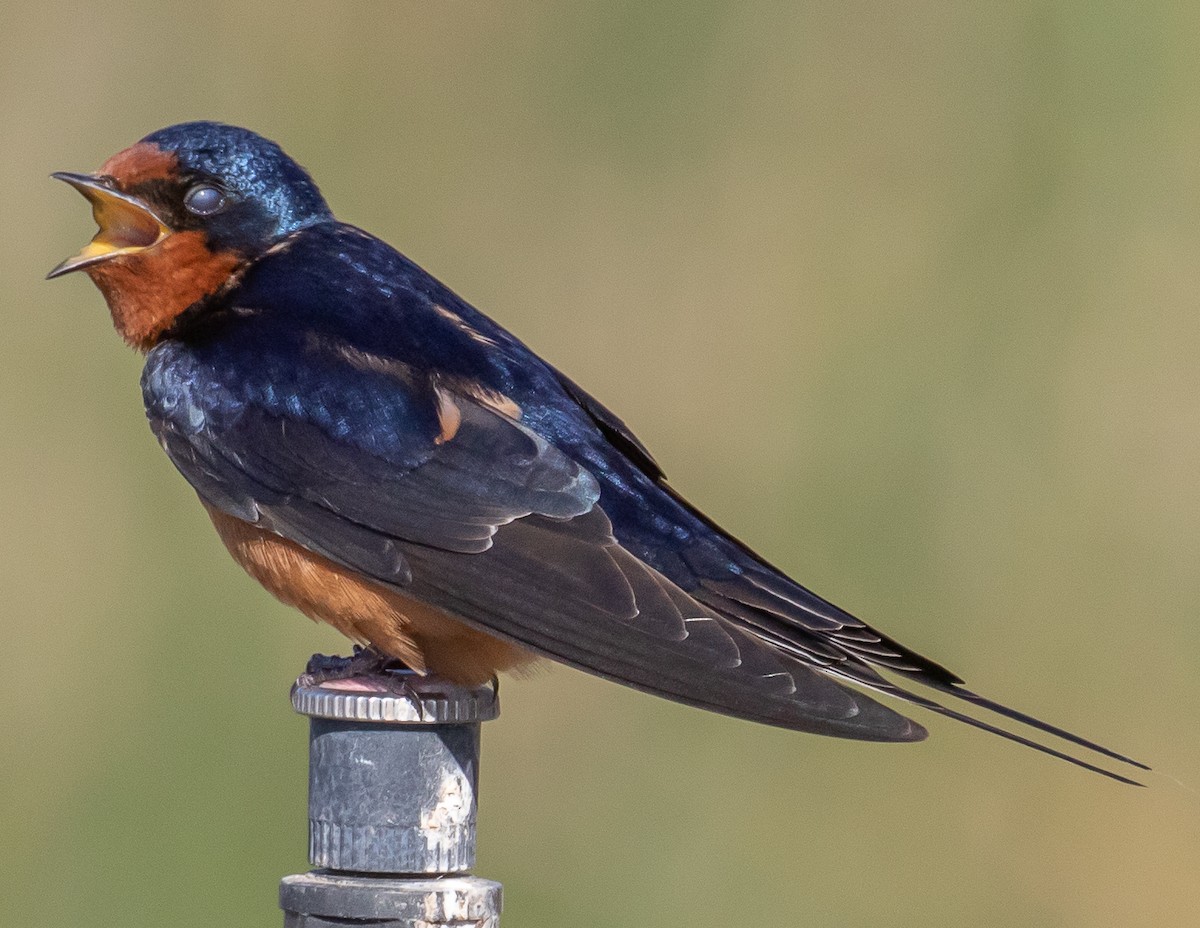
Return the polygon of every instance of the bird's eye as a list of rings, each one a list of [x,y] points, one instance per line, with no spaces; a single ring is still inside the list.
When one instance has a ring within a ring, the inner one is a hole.
[[[227,197],[221,189],[213,185],[201,183],[194,186],[188,191],[184,198],[184,206],[191,213],[198,216],[211,216],[224,208],[227,202]]]

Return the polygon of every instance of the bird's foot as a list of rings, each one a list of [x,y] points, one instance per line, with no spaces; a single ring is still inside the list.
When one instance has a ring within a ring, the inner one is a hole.
[[[343,691],[373,694],[388,694],[409,700],[423,715],[421,696],[412,682],[420,676],[401,661],[370,647],[356,646],[350,657],[316,654],[310,658],[305,671],[295,683],[301,687],[324,687]]]
[[[374,648],[355,645],[351,656],[347,657],[336,655],[313,654],[307,665],[305,674],[300,678],[303,685],[315,686],[334,681],[341,681],[359,677],[378,677],[395,670],[404,671],[408,669],[402,662],[382,653]]]

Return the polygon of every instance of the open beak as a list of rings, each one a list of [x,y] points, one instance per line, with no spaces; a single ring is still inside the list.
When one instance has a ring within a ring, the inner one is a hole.
[[[171,233],[171,229],[156,216],[148,206],[139,200],[116,190],[105,181],[93,175],[58,172],[50,175],[67,183],[80,192],[92,205],[93,215],[99,229],[89,244],[78,253],[57,265],[46,277],[50,279],[124,255],[136,253],[155,246]]]

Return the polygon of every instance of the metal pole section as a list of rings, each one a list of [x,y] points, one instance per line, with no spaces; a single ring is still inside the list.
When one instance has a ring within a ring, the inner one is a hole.
[[[494,687],[463,688],[442,680],[404,675],[404,696],[365,688],[359,678],[292,688],[292,707],[310,718],[309,759],[309,860],[318,869],[284,878],[279,889],[285,928],[343,928],[360,925],[375,928],[498,928],[502,886],[467,873],[475,862],[476,807],[481,723],[499,715]]]

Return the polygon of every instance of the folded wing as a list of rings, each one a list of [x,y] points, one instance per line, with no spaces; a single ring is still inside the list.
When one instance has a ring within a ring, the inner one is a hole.
[[[329,389],[344,372],[322,355],[308,368],[294,356],[234,364],[227,355],[167,342],[150,355],[142,384],[151,425],[173,462],[210,506],[273,531],[387,586],[402,588],[473,625],[570,665],[687,704],[792,729],[869,740],[917,740],[926,734],[920,726],[823,674],[806,659],[779,649],[729,615],[705,604],[624,548],[615,538],[596,476],[509,415],[494,398],[461,382],[452,386],[383,368],[353,371],[353,390]],[[388,430],[373,417],[368,440],[346,422],[381,404],[391,410]]]

